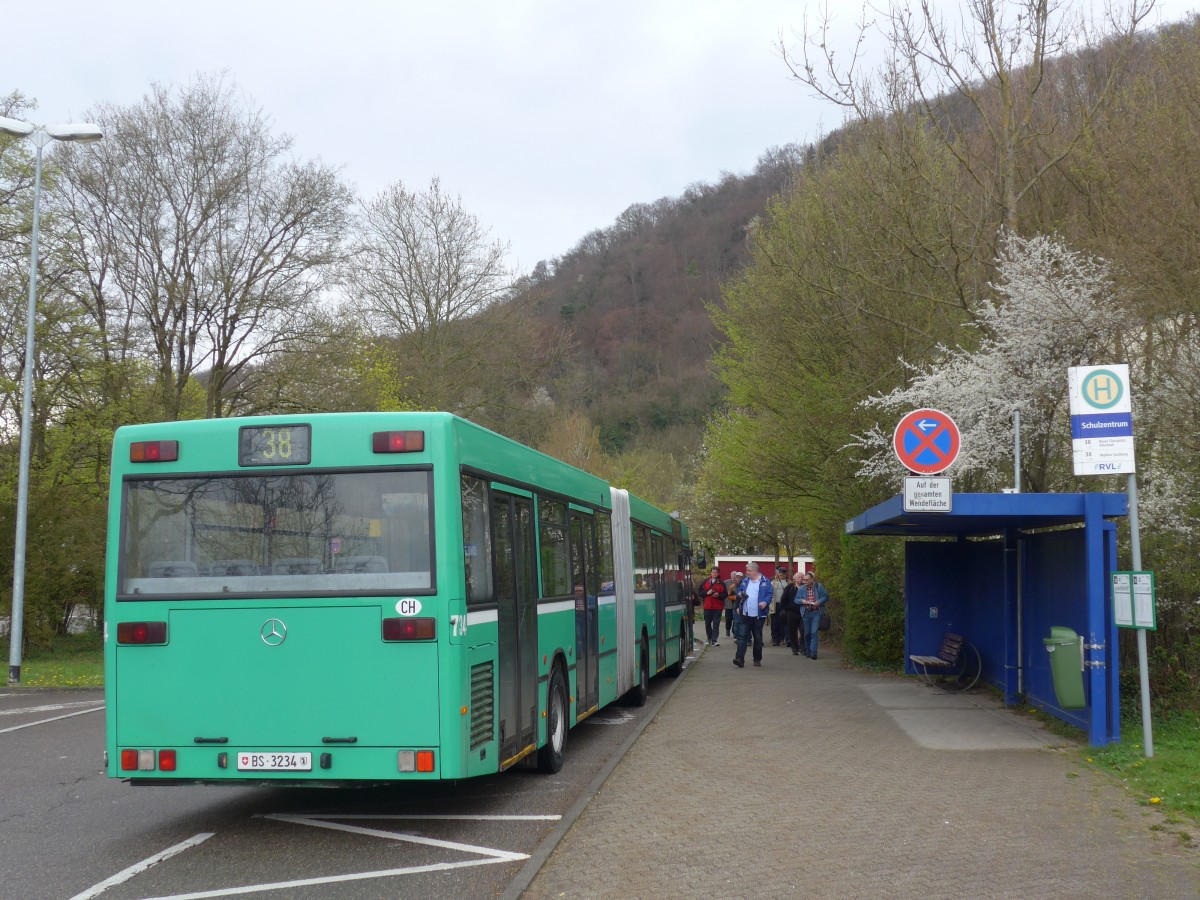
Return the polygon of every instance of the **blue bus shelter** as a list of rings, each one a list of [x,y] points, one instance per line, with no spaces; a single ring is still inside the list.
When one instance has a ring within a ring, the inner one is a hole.
[[[1119,740],[1117,628],[1113,616],[1109,573],[1117,568],[1115,518],[1127,515],[1127,495],[1106,493],[1034,494],[953,494],[951,512],[905,512],[900,494],[871,508],[845,524],[849,535],[901,535],[909,538],[905,546],[905,671],[916,675],[910,654],[937,654],[944,633],[960,634],[979,650],[983,680],[997,687],[1008,705],[1024,701],[1086,731],[1093,747]],[[1056,698],[1048,653],[1042,639],[1051,636],[1051,626],[1068,626],[1084,638],[1083,677],[1086,702],[1083,709],[1063,709]]]

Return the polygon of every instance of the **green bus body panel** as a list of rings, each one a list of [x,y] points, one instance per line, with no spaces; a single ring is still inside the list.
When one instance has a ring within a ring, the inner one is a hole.
[[[598,606],[599,656],[599,702],[602,707],[614,701],[618,697],[617,650],[617,611],[615,598],[606,597]]]
[[[576,619],[573,611],[539,612],[537,619],[537,631],[539,694],[540,709],[545,709],[548,690],[548,682],[553,666],[556,654],[560,655],[568,669],[568,679],[572,697],[579,696],[574,689],[574,676],[576,640]],[[539,745],[545,742],[547,722],[539,717]],[[575,715],[573,701],[568,721],[574,721]]]
[[[227,739],[230,746],[273,750],[322,746],[322,738],[356,738],[356,746],[433,747],[440,743],[437,679],[438,648],[435,642],[384,643],[381,638],[381,610],[376,607],[326,607],[172,608],[168,614],[168,645],[117,647],[116,665],[121,694],[115,712],[117,743],[123,746],[192,747],[196,737]],[[272,618],[286,625],[286,637],[280,646],[267,646],[259,632]]]

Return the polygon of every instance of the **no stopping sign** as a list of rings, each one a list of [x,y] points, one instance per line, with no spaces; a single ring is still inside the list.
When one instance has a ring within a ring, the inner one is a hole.
[[[893,438],[893,448],[900,462],[911,471],[919,475],[932,475],[944,471],[956,460],[960,447],[960,435],[956,424],[946,413],[933,409],[920,409],[905,416],[896,427]]]

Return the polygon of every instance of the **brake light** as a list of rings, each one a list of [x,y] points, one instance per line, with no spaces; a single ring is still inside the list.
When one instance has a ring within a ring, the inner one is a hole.
[[[419,452],[424,450],[424,431],[390,431],[388,432],[375,432],[372,436],[372,445],[374,453],[390,453]]]
[[[155,771],[157,755],[158,769],[162,771],[176,771],[176,750],[160,750],[156,753],[154,749],[127,749],[120,750],[120,770],[125,771]]]
[[[167,628],[165,622],[125,622],[117,624],[117,644],[165,644]]]
[[[178,460],[179,445],[178,441],[171,440],[167,441],[150,441],[134,442],[130,444],[130,462],[166,462]]]
[[[435,766],[435,756],[433,750],[422,750],[418,751],[408,750],[402,750],[398,752],[397,764],[399,772],[410,772],[433,773]]]
[[[404,641],[434,640],[436,636],[436,620],[432,618],[422,617],[393,618],[383,618],[382,627],[382,639],[389,642]]]

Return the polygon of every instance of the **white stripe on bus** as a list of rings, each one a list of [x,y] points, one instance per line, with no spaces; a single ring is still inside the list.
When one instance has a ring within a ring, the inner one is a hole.
[[[483,611],[469,612],[467,616],[467,626],[489,623],[493,623],[498,621],[498,610],[485,610]]]
[[[575,601],[573,600],[560,601],[541,605],[538,606],[538,615],[549,614],[575,610]]]

